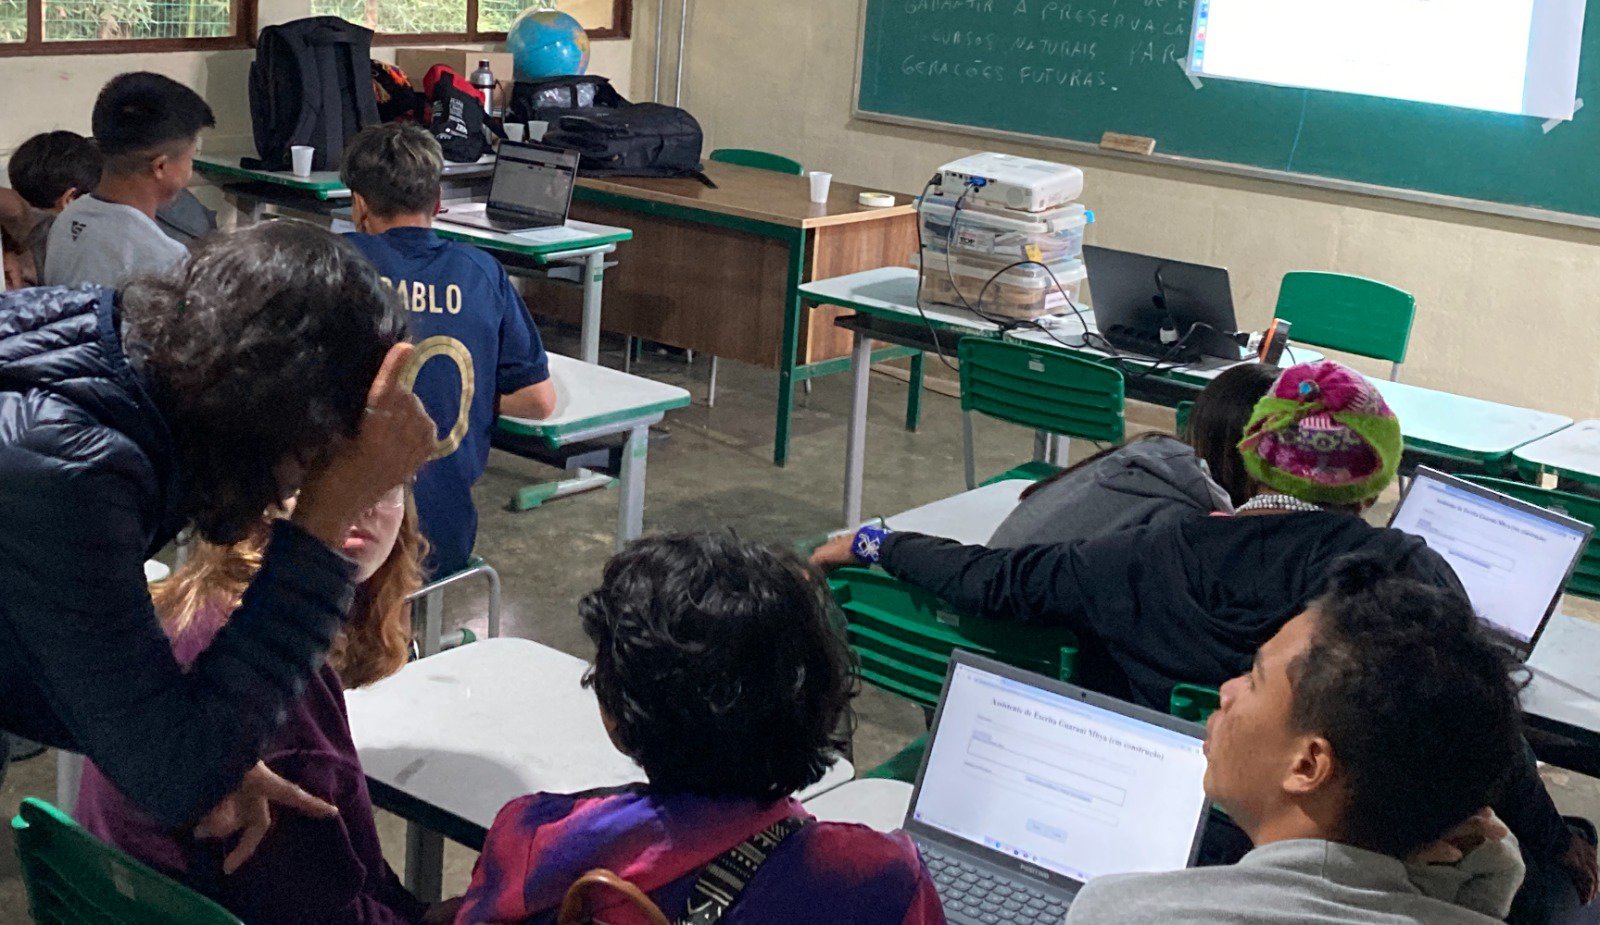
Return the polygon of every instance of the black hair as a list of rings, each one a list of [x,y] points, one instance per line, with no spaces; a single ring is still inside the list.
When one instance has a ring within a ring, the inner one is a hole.
[[[194,90],[165,76],[149,72],[129,72],[114,77],[102,88],[92,111],[92,127],[94,138],[106,160],[106,169],[113,173],[126,173],[136,169],[140,161],[154,156],[167,147],[194,140],[201,130],[215,126],[213,111]]]
[[[97,145],[92,140],[70,131],[58,130],[32,136],[17,147],[8,164],[8,178],[13,189],[32,206],[41,209],[51,209],[62,195],[73,189],[85,194],[91,192],[98,183],[102,172],[104,159]]]
[[[429,131],[415,124],[382,124],[368,127],[353,137],[344,150],[340,179],[355,193],[362,197],[374,214],[382,218],[433,212],[439,200],[444,159],[439,143]]]
[[[207,540],[223,545],[241,539],[270,505],[284,498],[294,486],[279,483],[278,465],[289,461],[313,468],[356,432],[370,387],[388,349],[405,337],[405,315],[396,295],[359,251],[336,235],[302,222],[279,220],[212,239],[199,250],[182,275],[133,280],[118,296],[129,330],[129,349],[151,375],[154,395],[176,443],[186,489],[182,510]]]
[[[1333,564],[1326,592],[1312,604],[1314,627],[1308,649],[1288,666],[1293,695],[1291,723],[1298,731],[1323,736],[1329,742],[1348,796],[1341,839],[1358,847],[1401,858],[1437,838],[1498,797],[1523,748],[1513,664],[1461,593],[1401,576],[1384,563],[1366,557],[1348,557]]]
[[[1213,379],[1197,397],[1185,431],[1179,436],[1195,450],[1196,456],[1207,463],[1212,479],[1227,492],[1236,508],[1254,495],[1253,481],[1245,469],[1238,450],[1247,423],[1256,403],[1265,395],[1276,380],[1279,370],[1266,364],[1248,363],[1230,368]],[[1120,446],[1102,450],[1026,487],[1019,497],[1025,499],[1047,486],[1120,450]],[[1130,440],[1128,444],[1167,436],[1153,431]]]
[[[849,739],[850,702],[859,686],[850,651],[830,617],[823,585],[794,554],[743,541],[726,532],[647,537],[630,544],[607,564],[601,586],[583,599],[579,608],[584,629],[598,649],[586,682],[592,685],[622,748],[644,768],[653,790],[774,800],[815,783]]]
[[[1246,426],[1257,404],[1269,391],[1281,372],[1278,368],[1262,363],[1247,363],[1232,367],[1214,378],[1196,398],[1184,436],[1199,458],[1207,463],[1212,479],[1228,493],[1237,508],[1255,495],[1255,482],[1245,468],[1238,446],[1243,439]]]

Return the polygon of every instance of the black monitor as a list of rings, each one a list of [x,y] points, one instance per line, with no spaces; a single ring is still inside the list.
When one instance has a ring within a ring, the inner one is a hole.
[[[1188,361],[1204,355],[1234,362],[1245,358],[1241,347],[1233,337],[1237,325],[1227,269],[1093,246],[1083,247],[1096,329],[1118,350],[1175,361]],[[1171,349],[1173,333],[1183,341],[1183,349]],[[1170,333],[1165,341],[1161,335],[1164,328]]]

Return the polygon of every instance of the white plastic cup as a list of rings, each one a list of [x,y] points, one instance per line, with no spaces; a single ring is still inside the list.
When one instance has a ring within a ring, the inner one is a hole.
[[[521,143],[524,139],[527,126],[524,124],[512,122],[507,122],[503,127],[509,141],[516,143]]]
[[[545,136],[549,128],[549,121],[544,121],[535,120],[527,122],[527,137],[530,142],[541,142]]]
[[[292,170],[295,176],[302,177],[309,177],[312,171],[313,156],[315,151],[314,147],[297,145],[291,147]]]
[[[828,199],[832,176],[830,172],[812,171],[808,175],[810,183],[810,200],[814,203],[826,203]]]

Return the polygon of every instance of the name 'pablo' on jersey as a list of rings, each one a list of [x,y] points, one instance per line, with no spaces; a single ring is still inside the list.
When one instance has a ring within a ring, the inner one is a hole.
[[[445,285],[442,302],[435,284],[419,282],[409,282],[405,280],[394,281],[386,277],[382,277],[384,283],[394,287],[412,312],[416,313],[449,314],[455,315],[461,313],[463,302],[462,291],[459,285],[452,283]]]

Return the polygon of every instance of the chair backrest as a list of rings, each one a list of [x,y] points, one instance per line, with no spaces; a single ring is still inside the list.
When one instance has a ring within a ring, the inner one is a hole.
[[[1415,297],[1409,293],[1379,281],[1337,273],[1302,271],[1286,273],[1281,283],[1275,317],[1291,322],[1290,342],[1299,342],[1362,356],[1387,360],[1397,365],[1404,362],[1415,313]]]
[[[968,336],[959,345],[962,411],[976,412],[1034,430],[1104,443],[1122,443],[1125,435],[1124,379],[1120,370],[1058,350]]]
[[[1191,722],[1203,723],[1220,707],[1220,692],[1216,689],[1194,684],[1178,683],[1172,689],[1169,700],[1169,715]]]
[[[606,903],[593,901],[593,897],[610,895],[611,905],[615,905],[619,897],[621,902],[653,925],[669,925],[667,918],[656,904],[639,888],[610,870],[594,869],[581,876],[569,889],[558,912],[557,925],[606,925],[603,921],[593,916],[592,908]]]
[[[26,798],[12,823],[34,922],[46,925],[164,925],[179,922],[189,925],[242,925],[242,921],[220,906],[96,839],[56,808],[38,799]]]
[[[836,571],[828,581],[835,601],[845,614],[847,636],[860,661],[862,680],[928,708],[937,704],[950,658],[955,650],[972,651],[1043,675],[1071,681],[1077,670],[1078,640],[1070,631],[1056,627],[1038,627],[966,617],[952,611],[936,597],[873,569],[847,568]]]
[[[1526,502],[1557,512],[1600,528],[1600,499],[1487,476],[1463,475],[1467,480]],[[1600,539],[1591,538],[1565,588],[1567,594],[1593,600],[1600,600]]]
[[[803,175],[805,171],[799,162],[783,156],[759,150],[731,149],[715,149],[708,157],[712,161],[795,175]]]
[[[1175,433],[1180,439],[1189,440],[1188,428],[1195,402],[1191,401],[1181,401],[1175,407]]]

